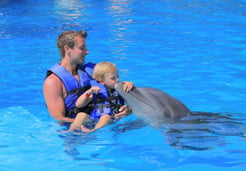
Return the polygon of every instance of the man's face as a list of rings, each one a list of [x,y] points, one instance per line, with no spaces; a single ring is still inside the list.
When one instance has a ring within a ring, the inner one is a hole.
[[[88,53],[88,51],[86,47],[86,43],[84,38],[82,37],[77,37],[76,36],[75,41],[76,39],[75,44],[73,49],[70,49],[70,51],[69,55],[73,63],[78,64],[83,64],[85,60],[85,57]]]

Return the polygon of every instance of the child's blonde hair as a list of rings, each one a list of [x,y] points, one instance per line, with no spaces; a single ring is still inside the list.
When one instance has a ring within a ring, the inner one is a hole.
[[[107,73],[117,71],[117,69],[116,65],[110,62],[101,62],[97,64],[96,65],[93,72],[93,78],[98,81],[103,81],[104,79],[104,75]]]

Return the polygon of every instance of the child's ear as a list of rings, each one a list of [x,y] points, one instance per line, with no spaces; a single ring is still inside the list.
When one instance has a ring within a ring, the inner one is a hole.
[[[105,84],[103,80],[101,79],[97,81],[99,82],[99,83],[103,85]]]
[[[99,80],[98,78],[99,83],[103,85],[105,85],[104,80],[104,78],[100,78]]]

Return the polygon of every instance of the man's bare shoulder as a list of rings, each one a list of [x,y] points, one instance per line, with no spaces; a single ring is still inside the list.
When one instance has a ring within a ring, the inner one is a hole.
[[[62,87],[63,85],[62,81],[54,74],[52,74],[46,78],[44,82],[44,87]]]
[[[52,83],[61,82],[61,80],[54,74],[49,75],[45,80],[45,83]]]

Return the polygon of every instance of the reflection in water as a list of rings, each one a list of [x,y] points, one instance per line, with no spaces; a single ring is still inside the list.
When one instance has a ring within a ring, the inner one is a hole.
[[[130,6],[132,2],[128,1],[121,1],[113,0],[109,5],[107,9],[111,19],[110,18],[109,28],[111,35],[110,41],[114,42],[111,49],[115,49],[112,52],[114,56],[118,56],[118,58],[122,60],[126,59],[129,54],[125,52],[128,52],[129,44],[133,43],[131,38],[134,33],[130,31],[129,31],[131,27],[134,22],[132,15],[133,12],[131,7]],[[115,43],[117,43],[117,47],[115,47]]]
[[[81,146],[86,144],[86,143],[96,139],[98,138],[95,135],[91,134],[92,135],[86,134],[81,133],[79,134],[70,133],[68,134],[60,135],[58,136],[64,140],[65,152],[75,160],[91,160],[91,158],[89,157],[83,157],[83,156],[79,150],[78,151],[78,146]]]
[[[240,118],[237,114],[229,115],[230,114],[218,113],[194,112],[191,115],[174,121],[168,125],[168,128],[162,128],[153,132],[149,132],[150,127],[143,120],[132,117],[133,120],[129,120],[114,124],[96,132],[90,134],[79,132],[75,132],[67,134],[61,134],[59,137],[63,139],[66,153],[74,160],[81,162],[81,165],[91,165],[92,167],[98,165],[110,166],[114,165],[115,161],[111,156],[117,157],[123,155],[128,155],[127,159],[130,159],[136,161],[136,166],[144,164],[157,165],[162,167],[169,168],[180,166],[185,166],[191,164],[208,164],[221,167],[244,166],[245,164],[243,161],[237,160],[238,156],[244,156],[245,150],[236,149],[236,150],[227,147],[237,139],[244,137],[246,129],[245,124],[245,117]],[[219,148],[227,145],[225,152]],[[124,157],[121,162],[127,162]],[[161,137],[165,138],[165,142],[160,138]],[[174,148],[167,148],[167,146],[176,147]],[[223,151],[223,156],[219,155]],[[157,132],[161,134],[152,134]],[[150,140],[154,138],[154,142]],[[138,141],[142,139],[142,143]]]
[[[211,150],[217,147],[225,146],[230,143],[226,140],[229,136],[244,137],[246,136],[246,127],[243,119],[236,119],[231,116],[233,115],[218,113],[194,112],[189,116],[184,117],[178,120],[173,120],[173,122],[168,124],[168,129],[165,128],[161,129],[166,140],[166,143],[172,146],[180,149],[203,150]],[[136,120],[123,125],[118,125],[114,127],[115,135],[116,137],[120,133],[124,133],[131,130],[139,129],[146,126],[147,124],[140,120]]]
[[[178,121],[169,125],[169,129],[163,133],[165,134],[167,140],[167,143],[178,148],[184,149],[201,150],[210,150],[216,147],[228,145],[227,136],[244,136],[246,131],[246,127],[242,120],[237,119],[233,118],[229,115],[222,114],[218,113],[194,112],[189,116],[182,118]]]
[[[82,17],[83,17],[87,15],[86,9],[84,3],[83,5],[83,1],[77,0],[57,0],[55,4],[55,12],[53,17],[57,19],[58,21],[61,20],[62,20],[63,25],[61,29],[63,30],[67,30],[65,29],[71,30],[73,27],[76,31],[76,29],[83,29],[82,22],[81,23]]]

